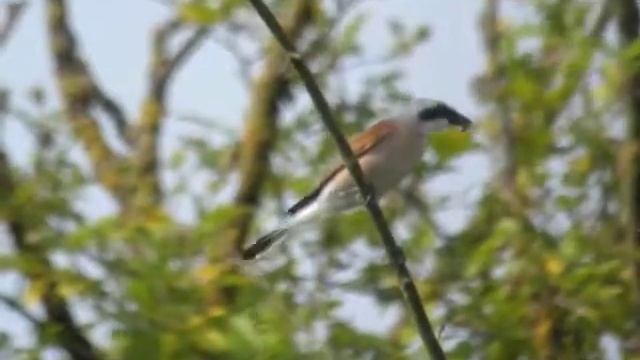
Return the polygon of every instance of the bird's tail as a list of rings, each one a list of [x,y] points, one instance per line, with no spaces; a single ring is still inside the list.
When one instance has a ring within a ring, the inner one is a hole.
[[[299,211],[294,214],[290,214],[287,218],[284,219],[276,229],[257,239],[253,244],[242,250],[242,258],[245,260],[250,260],[254,259],[260,254],[268,249],[275,243],[294,231],[303,227],[308,224],[312,223],[316,219],[323,216],[325,207],[317,202],[309,204]]]
[[[257,239],[255,243],[242,250],[242,258],[245,260],[251,260],[256,258],[260,254],[265,251],[270,247],[276,242],[284,237],[289,231],[289,227],[281,227],[266,234]]]

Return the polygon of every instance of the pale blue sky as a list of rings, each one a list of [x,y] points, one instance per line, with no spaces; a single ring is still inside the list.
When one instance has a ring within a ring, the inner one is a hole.
[[[372,50],[385,44],[380,20],[392,14],[400,16],[407,23],[424,23],[431,27],[432,35],[426,46],[417,50],[403,65],[407,74],[406,87],[417,97],[430,97],[447,101],[472,117],[481,114],[471,94],[470,79],[482,70],[484,60],[477,28],[479,9],[483,1],[457,0],[372,0],[367,10],[375,17],[365,31],[365,38]],[[159,2],[151,0],[70,0],[72,25],[78,37],[81,50],[102,87],[124,106],[129,117],[136,114],[146,87],[149,40],[152,28],[171,15],[171,10]],[[178,74],[169,94],[169,115],[196,114],[208,116],[239,127],[247,97],[243,87],[238,80],[236,64],[231,56],[211,41],[207,41]],[[0,85],[13,89],[15,101],[23,102],[27,91],[34,85],[44,86],[48,95],[55,94],[55,88],[51,74],[52,69],[44,25],[45,17],[43,1],[31,1],[11,40],[0,54]],[[459,164],[465,173],[434,180],[429,183],[430,190],[447,193],[453,188],[461,191],[482,182],[488,172],[486,159],[481,158],[466,159]],[[365,299],[350,299],[340,314],[366,328],[375,328],[381,320]],[[10,125],[0,136],[9,146],[13,160],[22,163],[28,158],[28,145],[25,141],[25,133]],[[18,317],[0,305],[0,329],[19,335],[26,335],[26,326]],[[90,197],[84,205],[98,217],[113,210],[112,204]],[[455,209],[438,215],[440,220],[459,226],[465,212]],[[15,289],[19,285],[15,278],[3,276],[0,285],[0,291]],[[170,120],[164,132],[171,133],[177,130],[175,123]],[[169,147],[174,142],[165,137]],[[29,340],[22,336],[20,344]],[[0,248],[7,243],[0,240]]]

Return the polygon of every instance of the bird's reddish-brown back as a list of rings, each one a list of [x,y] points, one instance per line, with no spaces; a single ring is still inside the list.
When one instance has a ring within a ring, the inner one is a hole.
[[[394,122],[390,120],[381,120],[369,128],[365,131],[354,136],[349,139],[349,144],[356,157],[359,157],[365,154],[370,150],[377,145],[388,135],[397,129],[398,125]]]
[[[373,125],[362,133],[357,134],[349,139],[349,144],[356,158],[362,157],[382,142],[385,138],[396,130],[398,126],[394,121],[388,120],[381,120]],[[318,184],[318,186],[312,191],[287,210],[289,214],[293,214],[315,199],[326,185],[339,173],[345,169],[345,165],[341,163],[336,167]]]

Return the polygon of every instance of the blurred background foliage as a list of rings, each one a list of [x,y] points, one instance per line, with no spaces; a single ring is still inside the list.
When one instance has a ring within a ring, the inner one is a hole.
[[[0,255],[0,271],[20,277],[22,285],[17,292],[0,294],[1,304],[30,323],[33,347],[17,346],[8,332],[0,337],[3,358],[39,358],[50,348],[62,359],[416,359],[425,357],[376,234],[364,211],[339,217],[275,249],[254,264],[238,262],[236,251],[256,234],[268,228],[294,199],[309,191],[336,154],[293,70],[244,0],[166,2],[176,16],[159,25],[152,37],[147,92],[138,112],[130,117],[100,88],[82,54],[65,0],[46,0],[47,31],[59,94],[46,94],[37,88],[27,95],[31,108],[14,106],[14,98],[22,96],[0,83],[0,120],[20,123],[37,147],[27,165],[12,163],[5,132],[0,150],[0,217],[8,246]],[[446,132],[432,136],[426,160],[404,184],[384,200],[385,213],[403,247],[445,349],[451,359],[557,359],[640,358],[640,77],[639,4],[633,0],[545,0],[515,1],[485,0],[477,28],[485,42],[486,68],[472,83],[481,111],[472,135]],[[268,1],[318,78],[348,135],[365,127],[374,115],[400,106],[411,97],[400,81],[408,75],[399,62],[430,38],[429,25],[409,26],[399,17],[386,21],[392,45],[375,59],[363,54],[371,40],[361,35],[370,15],[359,7],[370,0]],[[192,116],[178,119],[197,130],[180,138],[176,152],[159,159],[167,89],[173,76],[202,42],[212,39],[232,52],[238,61],[239,77],[250,95],[239,137],[223,124]],[[478,156],[490,159],[489,180],[482,184],[477,204],[460,204],[460,197],[429,193],[425,181],[444,174],[462,172]],[[338,316],[336,310],[354,294],[371,299],[380,313],[393,310],[393,325],[371,333]],[[118,203],[114,214],[96,219],[76,206],[85,189],[98,187]],[[450,232],[436,212],[456,206],[468,208],[470,215],[460,231]],[[4,5],[1,45],[28,6]],[[191,221],[182,221],[170,204],[187,203],[194,212]],[[357,84],[346,84],[344,72],[368,68]],[[53,110],[43,104],[50,97],[60,96],[61,105]],[[505,7],[521,16],[504,16]]]

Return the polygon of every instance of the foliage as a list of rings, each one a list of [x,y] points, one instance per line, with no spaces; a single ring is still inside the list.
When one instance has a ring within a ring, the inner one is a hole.
[[[31,323],[35,342],[27,348],[17,348],[14,340],[0,333],[1,356],[36,358],[50,348],[62,349],[68,358],[167,359],[357,359],[422,358],[415,331],[370,220],[361,212],[349,213],[276,248],[254,264],[238,263],[231,238],[247,241],[238,228],[252,235],[268,228],[291,201],[311,189],[336,152],[293,71],[280,65],[274,77],[283,86],[274,92],[275,108],[259,126],[245,129],[242,136],[210,119],[175,119],[159,110],[158,122],[175,121],[194,130],[179,137],[177,150],[150,170],[140,146],[146,130],[128,119],[131,130],[122,136],[99,127],[108,145],[123,144],[113,155],[96,150],[78,124],[77,102],[42,107],[42,94],[25,103],[10,87],[8,107],[0,107],[0,119],[27,131],[35,149],[27,161],[18,162],[3,142],[0,152],[8,162],[0,162],[0,214],[10,246],[0,254],[0,272],[19,276],[24,286],[18,293],[3,293],[0,301]],[[530,15],[521,20],[499,12],[499,1],[488,0],[480,31],[486,39],[487,69],[473,83],[486,114],[478,120],[473,135],[449,132],[430,137],[431,150],[415,173],[383,203],[386,217],[405,250],[430,314],[435,313],[442,343],[450,358],[599,358],[602,337],[613,337],[629,359],[639,347],[637,275],[633,266],[639,256],[628,227],[637,217],[629,203],[637,140],[628,135],[635,117],[627,109],[628,79],[638,73],[639,40],[621,43],[615,26],[621,15],[611,3],[576,0],[517,2],[511,11]],[[425,26],[412,26],[399,19],[388,19],[389,48],[372,55],[365,33],[373,0],[330,0],[315,3],[301,19],[305,26],[295,41],[330,98],[347,134],[362,129],[383,104],[400,107],[410,96],[405,89],[403,61],[432,35]],[[180,26],[212,26],[212,40],[236,54],[250,93],[270,69],[223,40],[228,36],[263,59],[278,53],[245,1],[184,1],[174,8]],[[476,191],[481,194],[462,230],[453,234],[440,220],[443,209],[466,207],[451,198],[425,191],[425,182],[438,176],[466,170],[463,165],[478,157],[491,158],[490,179]],[[243,146],[265,134],[256,128],[276,131],[278,140],[269,149],[265,182],[254,189],[259,209],[237,201]],[[357,326],[343,314],[353,296],[374,301],[373,311],[396,312],[393,327],[372,333]],[[116,204],[114,212],[97,219],[79,203],[94,191]],[[298,0],[274,0],[269,4],[285,20]],[[168,178],[155,199],[145,188],[148,178]],[[93,358],[73,351],[83,346],[77,334],[97,349]],[[346,90],[344,80],[350,71],[365,74]],[[175,203],[188,204],[190,217],[171,207]],[[65,308],[72,309],[71,323],[56,316]],[[100,98],[89,83],[86,96]],[[80,104],[102,106],[99,99]],[[97,118],[106,124],[109,110]]]

